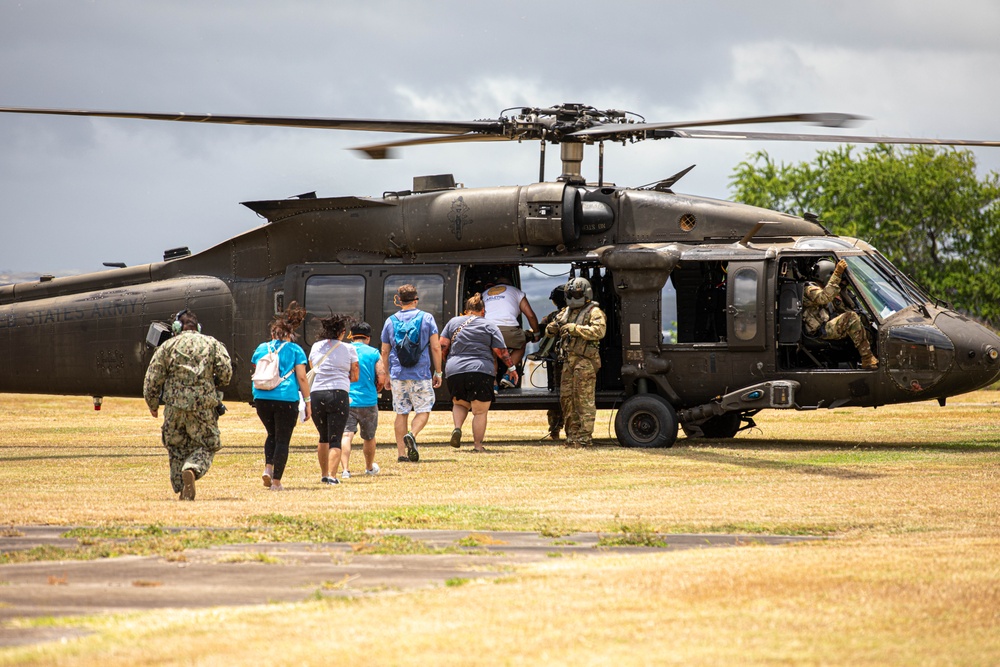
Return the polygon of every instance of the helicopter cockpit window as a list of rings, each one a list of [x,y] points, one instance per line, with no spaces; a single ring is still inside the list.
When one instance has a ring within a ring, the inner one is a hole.
[[[854,247],[851,243],[843,239],[830,237],[808,237],[797,240],[794,247],[798,249],[815,250],[835,250],[850,249]]]
[[[394,303],[394,298],[400,285],[411,284],[416,287],[419,298],[418,308],[433,315],[440,329],[447,320],[444,317],[444,277],[436,274],[395,274],[386,278],[383,287],[383,318],[379,324],[384,323],[385,319],[397,311],[398,307]]]
[[[353,275],[314,275],[308,279],[305,286],[304,305],[307,311],[305,326],[306,342],[311,344],[317,340],[321,327],[319,320],[333,313],[349,315],[359,320],[364,319],[365,277]]]
[[[911,305],[917,305],[921,303],[891,275],[878,266],[871,258],[864,256],[848,256],[843,258],[848,262],[850,278],[863,297],[872,307],[877,316],[882,320]]]

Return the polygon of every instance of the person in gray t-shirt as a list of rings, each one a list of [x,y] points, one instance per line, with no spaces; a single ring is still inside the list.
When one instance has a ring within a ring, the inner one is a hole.
[[[507,366],[513,380],[517,381],[517,372],[498,327],[484,318],[485,310],[481,294],[477,293],[466,301],[464,314],[451,319],[445,326],[440,335],[442,355],[445,359],[445,373],[449,390],[452,395],[454,428],[450,441],[451,447],[460,448],[463,425],[470,411],[473,415],[473,426],[474,452],[484,451],[483,443],[487,422],[487,413],[495,397],[493,387],[496,370],[494,356]]]

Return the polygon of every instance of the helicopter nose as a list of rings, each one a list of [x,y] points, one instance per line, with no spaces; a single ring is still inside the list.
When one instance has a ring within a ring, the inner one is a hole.
[[[886,347],[889,375],[900,388],[909,391],[921,391],[933,388],[933,394],[937,396],[950,396],[976,390],[990,384],[1000,378],[1000,336],[974,321],[951,311],[942,311],[934,318],[933,323],[908,324],[894,327],[887,332]]]

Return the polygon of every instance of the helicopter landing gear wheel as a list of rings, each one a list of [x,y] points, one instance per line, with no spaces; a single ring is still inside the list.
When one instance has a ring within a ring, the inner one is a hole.
[[[615,429],[617,438],[622,445],[628,447],[671,447],[675,442],[678,430],[678,421],[674,408],[664,399],[654,394],[636,394],[625,401],[617,413],[615,420]]]
[[[713,417],[700,424],[690,429],[685,426],[684,430],[688,437],[695,438],[703,438],[726,439],[734,437],[740,429],[742,422],[742,415],[738,412],[731,412]]]

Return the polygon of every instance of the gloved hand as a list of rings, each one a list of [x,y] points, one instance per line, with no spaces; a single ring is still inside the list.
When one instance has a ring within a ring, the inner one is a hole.
[[[552,320],[546,327],[545,331],[545,335],[549,337],[555,337],[559,334],[560,328],[558,322]]]
[[[843,274],[847,267],[847,263],[845,259],[840,259],[837,263],[834,270],[834,275],[839,277]]]
[[[574,323],[569,323],[561,326],[560,333],[563,335],[571,335],[569,336],[575,335],[577,325]]]

